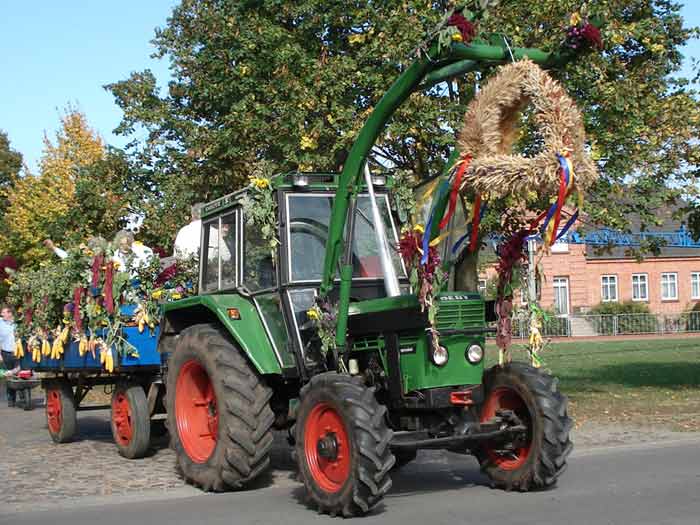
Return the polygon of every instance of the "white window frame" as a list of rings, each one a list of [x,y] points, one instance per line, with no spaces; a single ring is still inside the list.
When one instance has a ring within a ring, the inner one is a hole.
[[[661,279],[660,283],[661,287],[661,301],[671,301],[678,300],[678,272],[662,272],[661,275]],[[664,284],[669,285],[669,290],[672,282],[675,293],[675,296],[664,296]],[[665,282],[665,280],[671,277],[672,275],[673,279]]]
[[[700,300],[700,272],[691,272],[691,299],[696,300]]]
[[[616,274],[606,274],[601,276],[601,302],[617,302],[619,297],[618,288],[618,280]],[[614,297],[611,296],[610,292],[612,284],[614,284]],[[605,291],[607,288],[607,299]]]
[[[484,296],[486,291],[487,285],[487,280],[485,279],[479,279],[478,282],[478,292],[483,296]]]
[[[639,302],[648,302],[649,298],[649,281],[647,273],[637,273],[632,275],[632,301]],[[642,279],[643,280],[644,290],[644,296],[635,297],[635,287],[636,285],[641,292]],[[635,278],[637,279],[637,283],[635,283]]]
[[[561,288],[565,290],[566,304],[566,313],[558,313],[556,317],[568,317],[571,313],[570,283],[568,276],[558,276],[553,278],[553,283],[554,301],[553,308],[555,304],[558,292],[558,289]]]

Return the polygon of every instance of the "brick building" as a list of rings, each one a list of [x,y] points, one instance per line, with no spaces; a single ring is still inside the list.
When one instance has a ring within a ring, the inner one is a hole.
[[[624,246],[616,246],[603,252],[593,246],[572,242],[562,242],[554,245],[550,253],[542,257],[539,266],[541,273],[539,284],[540,305],[564,315],[586,314],[592,307],[605,302],[625,302],[630,301],[644,303],[653,314],[676,314],[691,310],[700,300],[700,243],[693,242],[682,223],[670,219],[670,214],[658,230],[617,237],[622,242],[641,237],[653,237],[665,239],[668,243],[657,256],[647,255],[642,261],[630,255]],[[485,286],[487,280],[495,278],[495,269],[491,264],[480,275],[480,286]],[[581,237],[575,233],[567,237],[569,241],[582,241]]]

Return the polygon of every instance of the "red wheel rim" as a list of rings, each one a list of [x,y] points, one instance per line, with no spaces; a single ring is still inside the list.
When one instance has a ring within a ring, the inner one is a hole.
[[[175,397],[175,412],[177,431],[184,449],[190,459],[196,463],[204,463],[212,454],[216,446],[218,429],[218,412],[217,401],[213,385],[205,369],[198,361],[189,360],[181,368],[177,379]]]
[[[127,395],[123,392],[119,391],[115,395],[112,401],[112,407],[111,411],[112,419],[115,431],[115,439],[117,443],[124,446],[128,446],[132,439],[133,435],[133,425],[130,404]]]
[[[346,482],[350,474],[351,458],[350,443],[346,429],[341,416],[333,407],[326,403],[320,403],[313,408],[305,423],[304,432],[304,448],[310,472],[316,483],[324,492],[333,493],[338,492]],[[329,444],[333,450],[329,453],[322,453],[323,444]]]
[[[62,415],[61,394],[59,390],[49,390],[47,393],[46,410],[48,427],[51,433],[55,434],[59,434],[62,424]]]
[[[503,470],[509,471],[516,470],[525,464],[530,454],[532,437],[531,418],[528,408],[521,396],[515,391],[506,387],[499,387],[489,393],[482,410],[481,421],[485,422],[495,417],[498,410],[512,410],[528,429],[526,443],[507,454],[496,452],[502,446],[485,444],[484,449],[491,461]]]

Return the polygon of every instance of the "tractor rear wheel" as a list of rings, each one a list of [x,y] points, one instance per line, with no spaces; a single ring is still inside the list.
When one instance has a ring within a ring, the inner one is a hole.
[[[573,447],[569,434],[573,424],[567,413],[567,399],[559,391],[556,379],[545,373],[524,363],[514,362],[504,366],[496,366],[485,373],[486,398],[481,408],[480,419],[485,422],[505,413],[513,415],[527,428],[526,435],[515,443],[494,442],[482,444],[476,452],[483,471],[489,476],[495,486],[509,490],[529,491],[553,486],[566,467],[566,460]]]
[[[64,381],[59,380],[50,383],[46,387],[46,412],[47,424],[50,436],[55,443],[65,443],[73,439],[77,429],[76,403],[71,385]]]
[[[143,458],[149,450],[151,434],[151,425],[147,401],[144,390],[140,385],[122,385],[117,386],[113,393],[111,403],[111,427],[114,440],[120,455],[129,459]]]
[[[275,418],[269,404],[272,393],[256,370],[251,367],[246,358],[225,332],[209,324],[200,324],[185,329],[180,335],[176,347],[169,360],[166,395],[167,415],[172,447],[176,454],[178,465],[186,480],[208,491],[222,491],[228,488],[240,488],[260,475],[269,465],[269,454],[273,440],[271,428]]]
[[[395,461],[389,446],[392,434],[385,421],[386,408],[378,403],[374,394],[374,389],[368,388],[349,376],[332,373],[324,373],[313,377],[309,383],[302,388],[296,428],[296,454],[301,477],[309,497],[320,513],[327,513],[346,517],[365,514],[382,499],[392,485],[389,473]]]

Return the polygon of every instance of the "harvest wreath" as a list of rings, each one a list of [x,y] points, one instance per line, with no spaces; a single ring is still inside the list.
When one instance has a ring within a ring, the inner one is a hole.
[[[499,261],[496,311],[498,318],[497,343],[501,351],[498,361],[510,360],[508,351],[511,340],[512,280],[515,268],[525,261],[524,249],[527,237],[541,228],[545,246],[550,246],[576,222],[578,210],[560,230],[561,212],[568,198],[576,191],[580,208],[584,190],[591,186],[597,177],[596,167],[585,151],[585,134],[582,115],[561,85],[530,60],[526,59],[502,67],[496,76],[487,83],[468,106],[459,140],[461,159],[455,168],[461,192],[473,194],[470,252],[476,249],[479,220],[483,213],[482,196],[492,200],[507,198],[514,205],[504,213],[501,228],[506,235],[498,249]],[[531,157],[513,153],[521,112],[530,105],[543,142],[541,150]],[[526,203],[535,196],[553,194],[551,206],[536,218],[527,217]],[[539,366],[538,350],[543,347],[535,329],[530,350],[533,366]],[[530,304],[530,327],[538,327],[540,311],[536,304]]]

